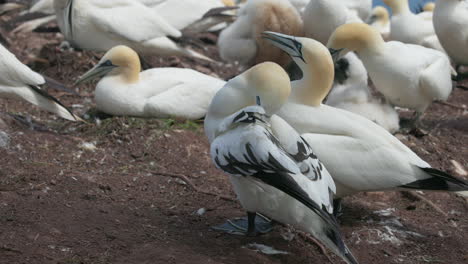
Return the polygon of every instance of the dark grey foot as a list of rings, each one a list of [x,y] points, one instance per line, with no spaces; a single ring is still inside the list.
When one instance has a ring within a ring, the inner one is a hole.
[[[213,226],[212,229],[219,231],[225,232],[230,234],[252,236],[256,236],[270,232],[273,228],[273,224],[271,220],[260,214],[252,213],[248,213],[248,217],[243,217],[227,220],[227,222],[223,224],[217,226]],[[249,222],[254,224],[249,224]]]

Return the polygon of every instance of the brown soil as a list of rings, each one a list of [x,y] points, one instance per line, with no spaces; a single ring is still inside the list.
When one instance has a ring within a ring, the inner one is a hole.
[[[210,163],[208,143],[204,135],[201,122],[114,117],[97,122],[75,123],[62,120],[44,111],[40,111],[25,102],[1,99],[0,113],[12,113],[31,116],[37,126],[33,129],[18,122],[6,114],[0,116],[5,122],[0,128],[11,136],[10,147],[0,150],[0,263],[293,263],[328,263],[327,257],[316,246],[293,231],[294,237],[291,242],[284,238],[290,229],[279,225],[269,234],[254,238],[228,235],[212,231],[210,227],[243,214],[240,205],[232,199],[234,195],[227,177]],[[361,194],[344,199],[344,214],[340,219],[345,240],[361,263],[468,263],[468,209],[466,199],[449,193],[421,193],[381,192]],[[424,126],[431,129],[428,136],[398,135],[400,139],[433,166],[450,172],[461,178],[451,161],[455,161],[466,167],[468,160],[468,119],[466,111],[435,103],[429,109],[423,120]],[[10,50],[35,70],[71,86],[78,76],[90,68],[100,57],[102,53],[59,51],[58,46],[62,39],[57,33],[35,33],[14,36],[6,33],[11,27],[6,16],[0,18],[0,31],[10,42]],[[208,63],[185,58],[162,58],[152,57],[146,62],[153,66],[192,67],[200,71],[226,79],[235,75],[238,69],[232,65]],[[82,115],[93,108],[93,83],[79,88],[79,96],[50,91],[67,105],[74,105],[74,111]],[[286,255],[267,255],[245,248],[251,242],[264,244],[290,253]],[[468,91],[456,88],[448,101],[452,104],[467,107]],[[218,60],[214,35],[204,34],[208,54]],[[92,143],[96,146],[94,150],[84,147],[82,143]],[[341,263],[339,259],[328,252],[334,263]],[[195,212],[204,207],[207,213],[199,215]]]

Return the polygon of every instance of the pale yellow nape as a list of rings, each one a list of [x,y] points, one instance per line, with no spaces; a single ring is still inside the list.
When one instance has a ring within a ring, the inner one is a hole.
[[[376,17],[377,17],[380,22],[384,22],[385,23],[389,21],[389,14],[386,8],[382,6],[379,6],[375,7],[373,12]]]
[[[401,13],[406,10],[409,10],[409,7],[408,0],[383,0],[383,2],[391,8],[394,15],[400,14]]]
[[[313,106],[319,106],[323,101],[329,92],[332,86],[334,78],[334,66],[332,58],[327,48],[319,42],[308,38],[296,38],[302,45],[302,56],[305,62],[306,63],[302,63],[303,77],[300,81],[301,83],[301,87],[294,87],[295,100],[300,103]]]
[[[275,108],[284,104],[287,100],[291,92],[291,83],[288,75],[282,67],[275,63],[271,62],[266,62],[255,65],[244,73],[244,76],[249,86],[249,88],[254,90],[260,97],[262,101],[262,106]],[[265,102],[268,105],[264,105]]]
[[[141,70],[141,66],[139,57],[137,53],[132,49],[124,45],[120,45],[114,47],[107,52],[101,60],[100,63],[110,60],[113,65],[118,66],[111,72],[122,77],[123,81],[130,83],[135,83],[139,81],[139,74]]]
[[[435,3],[433,2],[429,2],[425,4],[423,8],[423,11],[428,12],[433,12],[435,8]]]
[[[327,45],[327,47],[336,50],[345,49],[348,51],[355,51],[359,53],[364,50],[373,51],[378,51],[383,45],[384,41],[380,33],[373,27],[369,25],[362,23],[351,23],[342,25],[336,29],[334,33],[331,35]]]
[[[235,6],[236,4],[234,0],[221,0],[224,5],[230,7]]]

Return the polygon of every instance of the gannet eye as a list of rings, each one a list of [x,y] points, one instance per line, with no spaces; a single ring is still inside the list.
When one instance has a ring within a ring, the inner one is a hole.
[[[107,60],[100,65],[104,66],[113,66],[112,62],[109,60]]]

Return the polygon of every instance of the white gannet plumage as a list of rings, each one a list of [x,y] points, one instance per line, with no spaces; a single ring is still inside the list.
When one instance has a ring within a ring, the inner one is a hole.
[[[450,62],[447,56],[442,52],[417,45],[407,44],[396,41],[384,42],[382,38],[375,29],[365,24],[348,24],[337,29],[330,41],[331,48],[341,49],[342,48],[348,51],[356,51],[363,62],[377,90],[381,92],[392,104],[402,107],[410,108],[416,110],[419,115],[423,113],[433,100],[446,100],[452,91],[451,68]]]
[[[247,66],[266,61],[272,61],[284,66],[290,61],[289,57],[280,52],[264,41],[260,36],[261,32],[268,30],[273,30],[290,34],[302,35],[302,21],[297,11],[288,0],[250,0],[238,11],[238,17],[234,22],[221,32],[218,41],[218,45],[221,58],[227,61],[233,62],[237,61],[240,65]]]
[[[390,35],[390,23],[388,10],[385,7],[381,6],[377,6],[372,10],[372,14],[366,22],[370,25],[377,29],[385,40],[388,40]]]
[[[96,107],[107,114],[116,115],[151,117],[157,117],[161,118],[174,117],[189,119],[198,119],[204,116],[214,94],[224,85],[224,81],[215,78],[190,69],[176,68],[154,68],[140,72],[140,61],[137,53],[130,48],[122,45],[113,48],[106,53],[97,65],[82,76],[76,83],[80,83],[100,76],[104,76],[97,84],[95,92]]]
[[[54,0],[40,0],[30,7],[29,12],[32,13],[36,12],[46,14],[55,14],[55,11],[53,5]]]
[[[356,14],[362,19],[360,20],[366,21],[369,17],[371,15],[372,7],[372,0],[345,0],[347,1],[342,1],[342,4],[352,11],[356,12]]]
[[[164,19],[172,26],[179,30],[181,30],[193,23],[199,19],[207,12],[211,9],[225,6],[221,0],[205,0],[201,1],[197,0],[166,0],[152,7]]]
[[[406,43],[420,45],[442,51],[440,50],[441,46],[437,37],[434,38],[435,34],[434,27],[431,19],[426,19],[411,12],[409,7],[408,0],[384,0],[384,2],[392,8],[392,12],[390,34],[390,40],[400,41]]]
[[[316,40],[324,44],[326,44],[330,36],[337,27],[343,24],[357,22],[363,22],[357,14],[357,13],[347,8],[343,3],[343,1],[335,0],[311,0],[305,9],[303,14],[304,30],[305,36]]]
[[[292,82],[292,92],[288,102],[281,109],[278,114],[304,137],[314,150],[334,179],[337,189],[337,198],[363,191],[373,191],[400,188],[459,191],[468,189],[468,185],[463,181],[456,179],[444,172],[434,169],[395,137],[374,122],[353,113],[322,104],[332,85],[334,77],[333,62],[328,50],[317,41],[306,38],[300,38],[269,32],[264,35],[276,45],[291,55],[303,72],[303,78]]]
[[[448,0],[437,0],[433,17],[433,21],[436,33],[443,47],[451,59],[458,65],[468,65],[468,1]]]
[[[327,98],[326,104],[335,107],[349,111],[360,115],[376,123],[392,133],[398,131],[399,127],[399,119],[398,114],[392,106],[373,97],[368,86],[368,75],[364,66],[358,57],[351,51],[335,63],[335,80],[332,88]]]
[[[166,21],[153,9],[137,1],[129,0],[104,1],[92,0],[54,0],[54,7],[56,11],[58,25],[67,40],[77,47],[84,49],[100,51],[106,51],[115,46],[120,45],[126,45],[136,50],[141,53],[163,55],[185,55],[210,60],[201,54],[187,48],[182,47],[169,38],[178,38],[182,36],[181,32]]]
[[[79,120],[80,119],[76,116],[56,99],[45,92],[38,86],[45,84],[45,80],[43,76],[33,71],[28,67],[20,62],[13,54],[0,44],[0,96],[8,98],[23,99],[41,108],[58,115],[63,118],[74,121]]]
[[[229,174],[235,191],[241,204],[248,213],[250,219],[256,212],[261,213],[275,220],[286,224],[290,224],[302,230],[310,233],[349,263],[358,263],[347,248],[342,240],[338,225],[333,216],[333,195],[335,186],[330,175],[314,154],[310,146],[285,122],[276,116],[275,124],[271,123],[268,117],[273,115],[287,99],[290,89],[289,79],[281,66],[268,62],[256,66],[241,75],[234,78],[227,83],[223,90],[239,89],[238,85],[246,84],[247,88],[239,88],[245,93],[239,98],[229,98],[233,100],[245,100],[245,105],[254,102],[256,97],[260,105],[266,104],[265,109],[261,106],[247,106],[226,117],[219,122],[215,137],[211,144],[210,151],[211,156],[216,166]],[[248,234],[255,231],[253,223],[249,218]],[[213,102],[215,109],[218,99],[222,99],[220,95],[215,98]],[[236,109],[228,106],[229,111]]]

